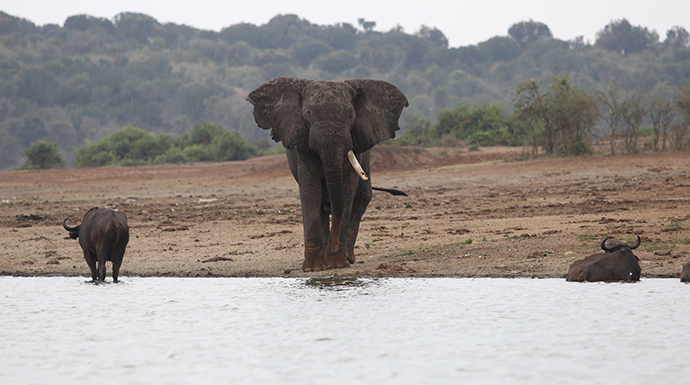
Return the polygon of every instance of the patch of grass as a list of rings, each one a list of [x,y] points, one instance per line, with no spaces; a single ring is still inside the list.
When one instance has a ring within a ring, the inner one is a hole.
[[[471,238],[469,238],[462,243],[464,244],[471,244],[473,243],[473,239]]]
[[[625,238],[627,243],[632,245],[633,244],[637,241],[637,237],[632,235]]]
[[[596,239],[595,236],[588,234],[580,234],[582,235],[578,235],[578,239],[579,239],[582,241],[591,241]]]
[[[674,239],[677,239],[676,243],[690,244],[690,235],[686,235],[686,236],[682,238],[677,237]]]
[[[669,227],[678,228],[676,227],[681,227],[685,224],[684,223],[683,221],[675,220],[677,221],[672,221],[669,225]]]

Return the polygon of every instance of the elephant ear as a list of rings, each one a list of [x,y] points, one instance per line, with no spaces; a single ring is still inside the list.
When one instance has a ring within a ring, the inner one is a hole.
[[[367,151],[380,142],[395,137],[395,131],[400,129],[398,121],[403,109],[409,105],[406,97],[396,86],[384,81],[365,79],[344,80],[349,85],[357,92],[354,105],[356,113],[355,123],[352,131],[353,151],[359,153]]]
[[[249,94],[247,99],[254,107],[254,118],[259,127],[266,129],[271,129],[271,136],[274,141],[283,142],[283,146],[290,149],[306,145],[308,138],[308,128],[302,116],[302,89],[312,82],[311,80],[281,77],[265,83]]]

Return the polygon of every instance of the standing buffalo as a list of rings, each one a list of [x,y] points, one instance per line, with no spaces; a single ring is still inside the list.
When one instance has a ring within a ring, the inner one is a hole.
[[[681,282],[690,282],[690,262],[689,262],[684,265],[683,264],[681,275],[680,273],[680,278]]]
[[[606,253],[592,255],[580,260],[575,261],[571,266],[566,277],[566,281],[588,282],[601,281],[639,281],[641,272],[637,256],[633,254],[632,249],[638,248],[641,242],[639,235],[637,238],[637,242],[631,245],[618,241],[611,241],[607,247],[606,241],[613,237],[607,237],[602,240],[601,247]]]
[[[129,230],[126,217],[123,213],[109,209],[94,207],[86,213],[81,224],[74,227],[67,226],[66,222],[69,217],[64,219],[62,223],[72,239],[79,239],[79,243],[82,249],[87,263],[90,269],[93,280],[104,282],[106,275],[106,261],[112,261],[113,267],[112,275],[114,283],[118,281],[118,274],[129,238]]]

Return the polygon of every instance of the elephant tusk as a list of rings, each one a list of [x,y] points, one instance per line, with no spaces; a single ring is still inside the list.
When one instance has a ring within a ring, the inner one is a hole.
[[[349,160],[351,164],[354,169],[362,179],[363,180],[368,180],[368,178],[366,174],[356,157],[352,150],[350,150],[347,154]]]

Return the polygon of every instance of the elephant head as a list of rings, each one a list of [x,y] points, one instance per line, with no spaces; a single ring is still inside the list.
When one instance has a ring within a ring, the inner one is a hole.
[[[341,217],[343,208],[338,194],[342,189],[343,166],[348,158],[353,167],[357,167],[355,154],[364,153],[380,142],[395,137],[395,131],[399,130],[398,120],[404,108],[409,105],[405,96],[396,86],[384,81],[361,79],[340,81],[316,81],[294,78],[276,78],[262,85],[248,95],[247,99],[254,107],[254,117],[260,128],[271,129],[271,137],[277,142],[282,142],[284,147],[303,153],[314,151],[322,161],[334,217]],[[361,168],[357,172],[363,174]]]

